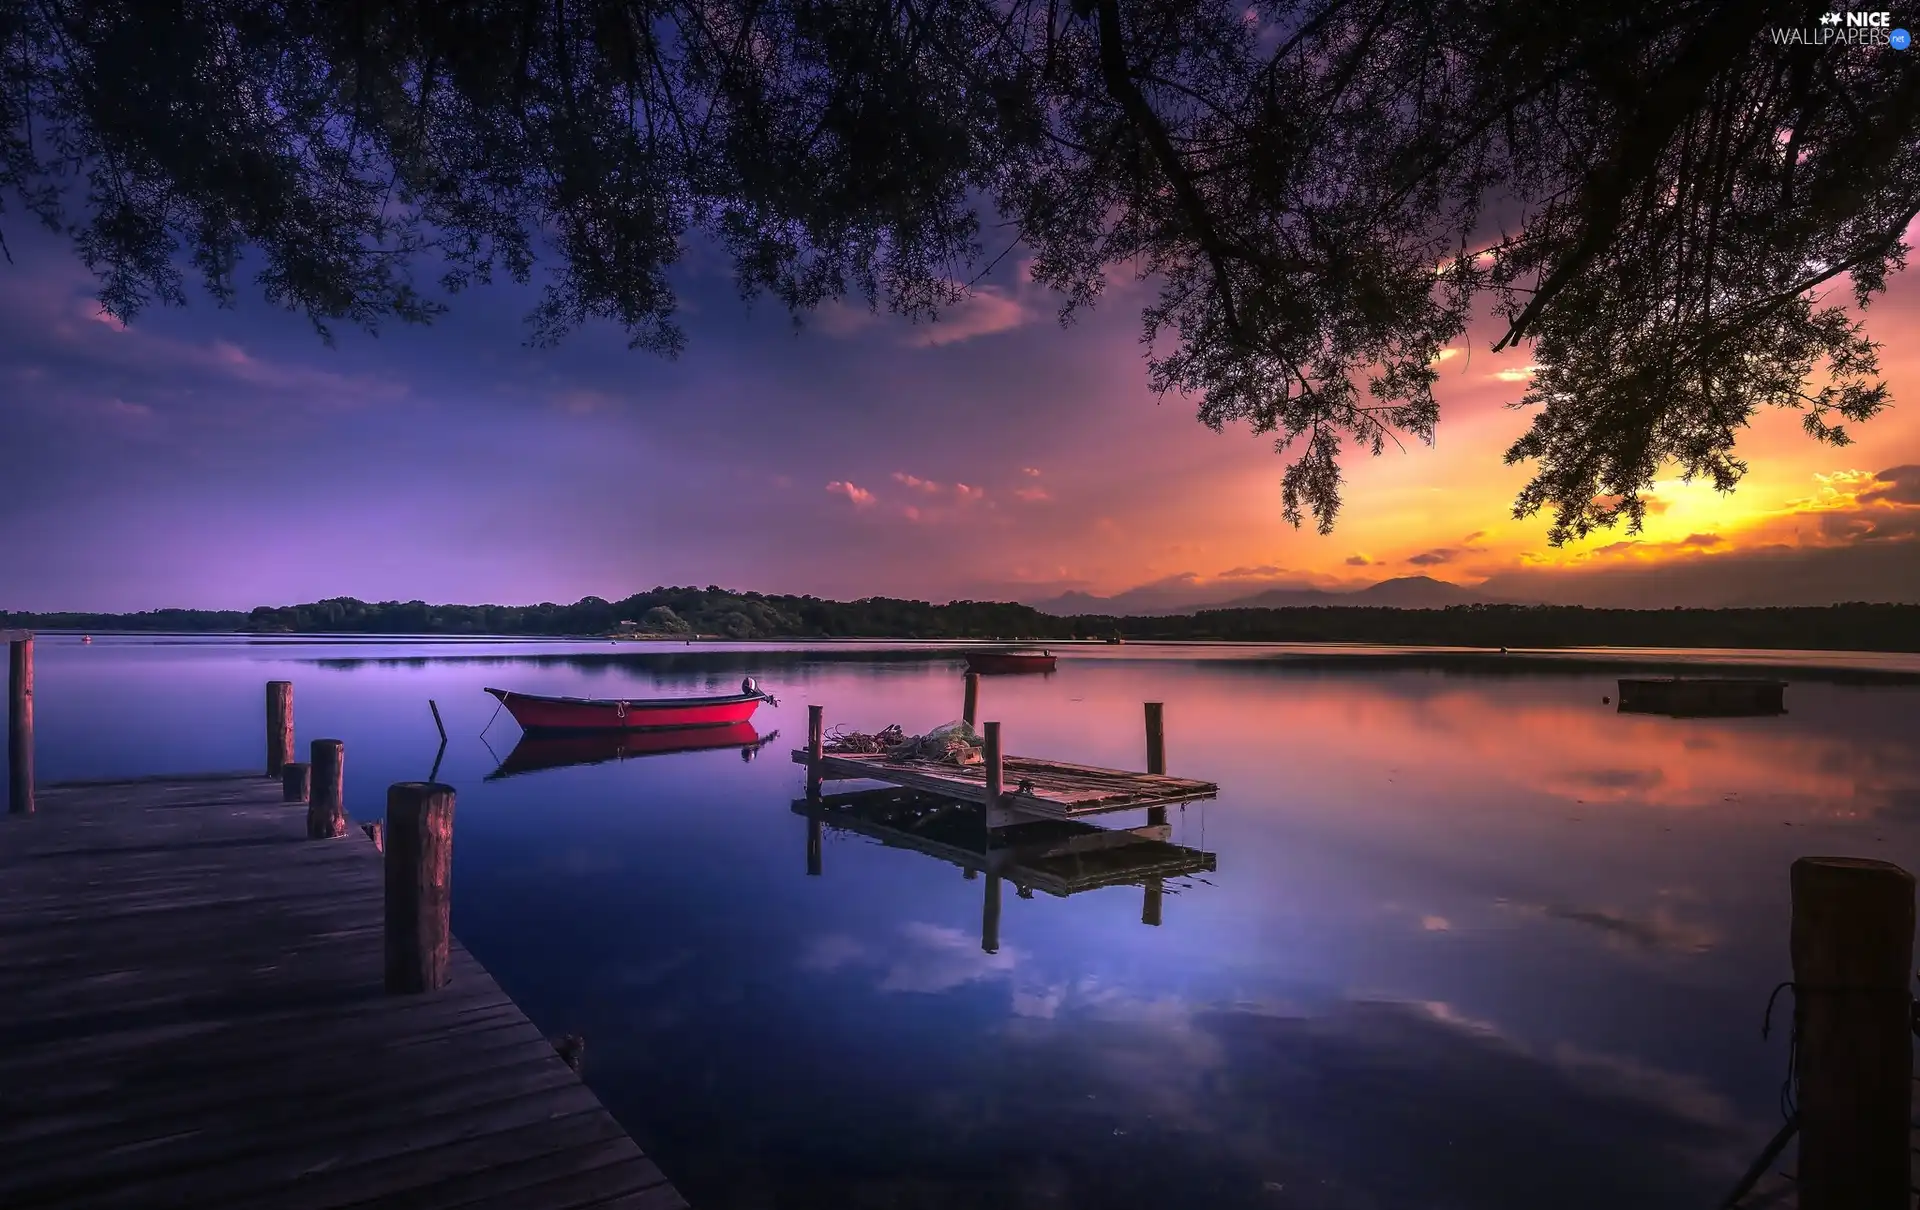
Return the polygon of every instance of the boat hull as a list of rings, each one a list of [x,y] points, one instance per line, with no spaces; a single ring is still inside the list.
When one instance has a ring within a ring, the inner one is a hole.
[[[1618,681],[1618,713],[1659,714],[1677,717],[1729,717],[1778,715],[1785,713],[1784,694],[1787,682],[1766,679],[1676,678],[1622,679]]]
[[[983,674],[1045,673],[1055,671],[1057,656],[1044,653],[970,652],[965,656],[968,670]]]
[[[748,721],[764,698],[757,693],[700,698],[638,699],[583,699],[536,696],[489,688],[484,691],[496,697],[524,730],[535,732],[576,732],[641,731],[732,726]]]

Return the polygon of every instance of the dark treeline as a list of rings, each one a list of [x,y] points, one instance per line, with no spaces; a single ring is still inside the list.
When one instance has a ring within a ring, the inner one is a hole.
[[[369,603],[350,598],[240,611],[163,610],[131,614],[0,613],[0,628],[225,632],[584,636],[606,634],[631,621],[649,632],[751,639],[870,638],[903,639],[1063,639],[1122,637],[1131,639],[1398,644],[1494,648],[1600,646],[1797,648],[1824,650],[1920,651],[1920,605],[1852,604],[1795,608],[1625,610],[1566,606],[1470,605],[1428,610],[1341,606],[1214,610],[1168,617],[1052,616],[1019,604],[963,601],[942,604],[877,597],[848,602],[687,587],[657,588],[616,602],[590,596],[572,604],[500,605],[430,605],[420,601]]]

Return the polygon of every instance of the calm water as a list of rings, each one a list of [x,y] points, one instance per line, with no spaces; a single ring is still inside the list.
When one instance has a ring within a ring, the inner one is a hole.
[[[936,857],[828,829],[819,876],[809,876],[802,771],[787,759],[816,701],[832,724],[924,730],[959,714],[959,661],[933,650],[641,650],[602,644],[41,638],[37,703],[44,779],[251,767],[261,759],[262,682],[293,679],[299,737],[346,740],[349,814],[377,818],[388,782],[427,777],[438,744],[426,699],[437,698],[451,735],[439,776],[458,787],[454,929],[544,1030],[586,1035],[588,1082],[697,1207],[1265,1207],[1703,1207],[1719,1196],[1777,1124],[1784,1045],[1757,1036],[1767,991],[1787,975],[1788,863],[1803,853],[1865,854],[1920,868],[1920,687],[1793,671],[1786,717],[1719,721],[1623,716],[1602,703],[1619,671],[1573,663],[1298,662],[1269,651],[1107,648],[1068,654],[1053,677],[987,679],[981,715],[1002,720],[1013,752],[1139,768],[1142,700],[1166,701],[1170,771],[1220,782],[1219,800],[1172,811],[1174,842],[1214,856],[1216,870],[1167,882],[1159,927],[1144,926],[1141,885],[1004,897],[997,953],[982,950],[983,881]],[[731,747],[489,777],[519,738],[481,686],[612,697],[728,689],[746,671],[781,697],[754,724],[780,736],[750,761]]]

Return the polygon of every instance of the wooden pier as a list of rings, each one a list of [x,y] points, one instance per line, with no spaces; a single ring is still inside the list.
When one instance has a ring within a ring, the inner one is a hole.
[[[438,953],[423,950],[402,977],[451,980],[424,994],[394,994],[395,910],[383,892],[397,865],[355,828],[336,838],[308,839],[308,811],[276,777],[254,774],[41,787],[33,810],[0,826],[0,1155],[0,1207],[327,1210],[332,1207],[491,1210],[676,1210],[686,1204],[540,1032],[457,940]],[[429,814],[452,799],[445,787],[410,787]],[[291,751],[276,741],[268,759]]]

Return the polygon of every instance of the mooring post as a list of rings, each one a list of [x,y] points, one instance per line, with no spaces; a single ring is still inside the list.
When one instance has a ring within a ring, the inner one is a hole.
[[[823,872],[823,828],[820,820],[809,817],[807,836],[807,875],[812,876],[821,876]]]
[[[987,803],[990,827],[992,813],[1000,807],[1000,801],[1004,793],[1004,760],[1002,747],[1001,724],[997,721],[984,722],[984,756]]]
[[[1001,879],[999,875],[990,872],[985,881],[981,947],[985,953],[994,954],[998,952],[1001,909]]]
[[[336,739],[315,739],[310,746],[311,784],[307,822],[307,836],[314,839],[333,838],[345,835],[348,823],[344,807],[343,780],[344,742]]]
[[[818,798],[821,791],[821,768],[824,752],[824,706],[815,704],[808,707],[808,739],[807,792],[808,798]]]
[[[975,726],[978,714],[978,707],[980,674],[975,671],[966,671],[964,678],[963,719],[970,728]]]
[[[1144,885],[1142,924],[1157,927],[1162,924],[1162,906],[1163,884],[1161,879],[1149,879]]]
[[[384,853],[384,829],[383,822],[378,820],[368,822],[362,825],[362,829],[369,839],[377,852]]]
[[[9,812],[15,814],[32,814],[35,808],[34,797],[33,636],[29,634],[10,641],[8,754],[9,766]]]
[[[1915,879],[1898,865],[1869,859],[1803,856],[1791,868],[1792,911],[1791,950],[1794,980],[1800,1138],[1797,1184],[1801,1210],[1906,1210],[1910,1205],[1910,1131],[1913,1067],[1913,1009],[1910,988],[1915,927]]]
[[[385,897],[385,990],[390,994],[414,994],[445,987],[450,977],[450,872],[455,790],[439,783],[405,782],[389,786],[384,852]]]
[[[1164,720],[1164,704],[1159,702],[1145,702],[1146,770],[1149,774],[1164,775],[1166,771]]]
[[[294,759],[293,687],[291,681],[275,680],[266,683],[266,776],[280,776],[285,765]]]
[[[282,767],[281,772],[283,787],[283,802],[304,804],[310,802],[312,785],[311,774],[312,766],[307,762],[287,762]]]

